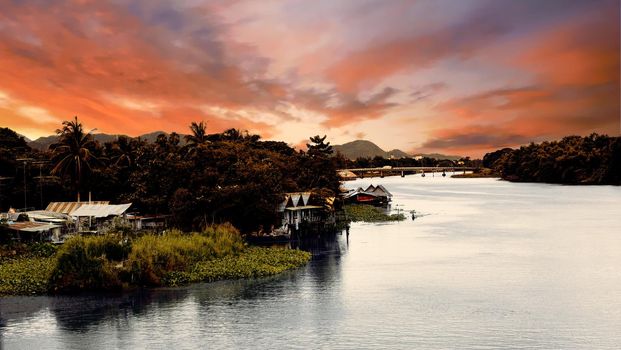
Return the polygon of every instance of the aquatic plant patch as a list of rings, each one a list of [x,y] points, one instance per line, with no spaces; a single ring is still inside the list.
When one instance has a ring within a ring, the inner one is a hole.
[[[0,295],[19,295],[76,292],[87,290],[118,290],[129,287],[142,286],[175,286],[196,282],[268,276],[301,266],[310,260],[311,254],[296,250],[246,247],[239,233],[232,225],[213,226],[200,233],[185,233],[174,231],[162,236],[146,235],[132,241],[113,234],[104,236],[71,238],[50,257],[44,256],[53,253],[47,247],[23,248],[24,254],[13,255],[0,261]]]
[[[387,214],[382,211],[382,209],[369,205],[361,205],[355,204],[353,205],[348,205],[344,206],[345,212],[348,220],[355,222],[379,222],[400,221],[405,220],[405,215],[400,213],[398,214]]]

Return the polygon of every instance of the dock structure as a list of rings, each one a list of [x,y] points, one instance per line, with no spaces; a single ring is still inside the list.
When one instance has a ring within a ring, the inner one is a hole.
[[[457,167],[453,166],[445,167],[396,167],[384,166],[386,167],[363,168],[337,169],[338,174],[354,174],[359,178],[368,177],[400,176],[402,176],[421,173],[424,177],[426,173],[440,173],[444,176],[448,172],[459,172],[474,171],[479,168],[473,167]],[[351,175],[348,177],[351,178]]]

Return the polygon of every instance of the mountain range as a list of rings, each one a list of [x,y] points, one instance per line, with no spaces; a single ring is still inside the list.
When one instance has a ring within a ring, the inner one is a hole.
[[[385,151],[381,148],[372,142],[367,140],[356,140],[340,145],[334,145],[333,147],[334,151],[340,153],[347,158],[354,160],[358,158],[372,158],[378,156],[385,158],[407,158],[420,156],[441,159],[457,160],[463,157],[454,155],[447,155],[435,153],[431,154],[410,154],[398,149],[394,149],[389,151]]]
[[[374,143],[367,140],[356,140],[340,145],[333,145],[334,153],[339,152],[347,158],[354,160],[358,158],[372,158],[378,156],[385,158],[407,158],[421,156],[439,159],[459,160],[462,156],[440,154],[436,153],[430,154],[411,154],[398,149],[394,149],[389,151],[385,151]],[[46,150],[54,143],[58,141],[58,136],[52,135],[39,138],[31,141],[26,139],[30,147],[40,150]],[[93,135],[94,139],[101,144],[114,141],[119,137],[124,135],[98,133]],[[136,137],[148,142],[155,142],[158,135],[163,134],[168,135],[168,133],[163,131],[156,131],[145,134]],[[185,144],[184,135],[180,133],[180,143]]]
[[[58,141],[58,136],[54,135],[42,137],[31,141],[26,139],[28,141],[28,145],[32,148],[40,150],[46,150],[54,143]],[[107,142],[111,142],[115,141],[118,137],[126,135],[97,133],[93,135],[94,140],[102,144]],[[158,135],[163,134],[168,135],[168,133],[163,131],[155,131],[150,133],[144,134],[136,137],[148,142],[155,142]],[[180,144],[185,144],[184,135],[180,133]]]

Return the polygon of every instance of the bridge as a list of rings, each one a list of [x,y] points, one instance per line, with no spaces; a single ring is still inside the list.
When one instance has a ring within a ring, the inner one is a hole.
[[[372,177],[379,176],[379,177],[400,175],[402,177],[409,174],[414,174],[421,173],[423,177],[427,173],[434,175],[438,173],[445,177],[447,172],[463,172],[476,170],[479,168],[473,167],[457,167],[453,166],[443,167],[393,167],[385,166],[387,167],[365,168],[361,168],[341,169],[337,170],[339,174],[342,178],[355,178],[350,174],[354,173],[355,177]]]

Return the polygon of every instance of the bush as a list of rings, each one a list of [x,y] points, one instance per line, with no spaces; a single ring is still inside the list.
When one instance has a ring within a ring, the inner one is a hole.
[[[149,285],[161,285],[163,276],[172,271],[183,271],[193,266],[200,261],[205,261],[229,255],[235,255],[244,249],[243,241],[239,232],[230,224],[210,227],[201,233],[184,234],[179,231],[173,231],[163,236],[148,235],[141,237],[135,241],[128,259],[128,264],[132,277],[132,282]]]
[[[56,254],[54,268],[50,280],[53,292],[66,292],[76,290],[101,289],[105,290],[121,288],[122,284],[119,275],[119,270],[122,266],[115,267],[114,261],[119,262],[125,258],[130,248],[128,244],[122,242],[115,236],[108,236],[88,237],[76,236],[66,241]]]

